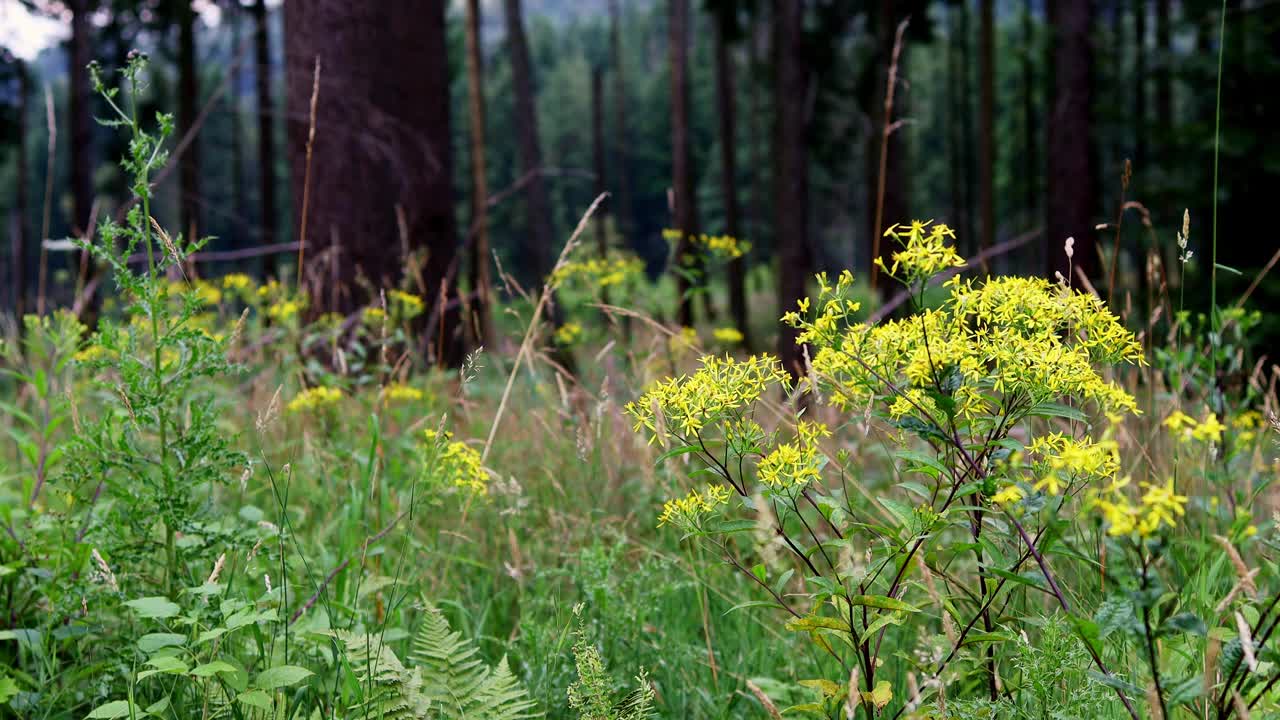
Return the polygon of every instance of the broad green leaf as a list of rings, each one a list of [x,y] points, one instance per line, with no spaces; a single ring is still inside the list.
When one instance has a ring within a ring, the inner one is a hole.
[[[289,665],[282,665],[267,669],[257,675],[254,683],[255,687],[268,690],[295,685],[315,673],[305,668]]]
[[[856,595],[849,598],[850,605],[859,606],[865,606],[898,611],[902,611],[914,613],[919,612],[918,608],[903,601],[885,596],[875,595]]]
[[[1086,414],[1079,410],[1059,403],[1046,402],[1034,405],[1026,414],[1039,417],[1060,418],[1082,422],[1087,422],[1088,418]]]
[[[197,677],[208,677],[218,673],[234,673],[237,669],[227,662],[218,660],[199,665],[191,670],[190,674]]]
[[[237,700],[243,704],[265,710],[272,710],[272,700],[270,695],[262,690],[255,689],[242,692],[237,696]]]
[[[126,700],[119,700],[109,702],[99,706],[90,712],[87,716],[90,720],[107,720],[124,717],[145,715],[146,713]]]
[[[180,611],[180,607],[164,596],[151,596],[128,601],[124,604],[134,609],[143,618],[163,619],[177,615]]]
[[[173,633],[152,633],[145,635],[138,639],[137,644],[140,650],[145,653],[150,654],[162,648],[181,646],[185,644],[186,636]]]

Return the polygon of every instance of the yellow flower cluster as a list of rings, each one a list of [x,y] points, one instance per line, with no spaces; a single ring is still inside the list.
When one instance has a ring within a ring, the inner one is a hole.
[[[424,312],[425,304],[422,298],[413,294],[399,290],[391,290],[387,293],[394,316],[402,320],[408,320],[416,317]]]
[[[300,301],[292,299],[281,299],[268,306],[267,311],[268,317],[278,322],[287,322],[297,317],[303,309],[303,305]]]
[[[385,321],[387,316],[385,311],[381,307],[373,306],[368,306],[362,312],[362,318],[365,323],[371,326],[380,327]]]
[[[729,489],[721,485],[709,483],[702,490],[694,489],[687,496],[666,501],[661,514],[658,519],[658,527],[669,525],[676,525],[686,529],[693,529],[698,526],[702,518],[714,511],[716,507],[727,504],[731,496]]]
[[[255,283],[251,277],[243,273],[232,273],[222,277],[222,289],[240,294],[246,294],[255,291]]]
[[[798,422],[794,441],[780,444],[761,460],[758,467],[759,478],[764,484],[776,489],[785,489],[803,486],[820,478],[820,474],[825,458],[819,447],[819,442],[822,437],[830,436],[831,432],[824,424],[803,421]]]
[[[414,387],[400,383],[396,383],[385,387],[383,391],[384,396],[388,401],[395,402],[411,402],[423,400],[424,395],[422,391]]]
[[[576,322],[570,321],[564,323],[554,331],[554,338],[557,343],[564,346],[572,345],[582,338],[583,330],[582,326]]]
[[[1059,433],[1051,433],[1034,438],[1027,446],[1027,453],[1034,457],[1033,468],[1039,477],[1032,489],[1055,496],[1061,493],[1064,487],[1070,487],[1073,482],[1114,478],[1120,468],[1119,447],[1115,440],[1104,440],[1093,442],[1088,439],[1078,440]]]
[[[610,251],[606,257],[569,261],[559,266],[552,274],[549,281],[554,288],[567,283],[579,284],[589,288],[603,288],[625,284],[629,279],[641,277],[644,271],[644,261],[632,252]]]
[[[429,428],[423,431],[423,437],[426,442],[428,471],[448,484],[481,495],[487,495],[489,491],[489,475],[483,466],[479,452],[463,442],[452,440],[452,432],[441,433],[434,429]]]
[[[736,345],[741,343],[744,338],[743,334],[735,327],[724,327],[713,330],[713,337],[720,342],[729,345]]]
[[[1135,533],[1141,537],[1148,537],[1158,532],[1161,526],[1176,527],[1177,519],[1185,515],[1185,507],[1189,498],[1176,494],[1172,478],[1162,485],[1143,482],[1141,486],[1144,491],[1138,503],[1132,503],[1124,491],[1131,481],[1127,477],[1114,483],[1094,499],[1094,505],[1100,512],[1107,526],[1107,533],[1112,536],[1127,536]]]
[[[340,401],[343,395],[340,389],[322,386],[307,389],[297,395],[288,404],[286,409],[290,412],[298,412],[313,411],[331,406]]]
[[[627,404],[625,411],[635,419],[635,431],[648,430],[651,443],[669,432],[688,437],[697,434],[709,424],[732,419],[731,413],[753,404],[768,388],[782,384],[788,376],[776,358],[760,354],[741,361],[728,357],[705,356],[701,360],[701,367],[693,374],[665,380],[652,387],[637,400]]]
[[[739,240],[729,235],[711,235],[704,233],[697,235],[689,235],[688,239],[691,246],[701,249],[711,256],[719,258],[732,259],[741,257],[750,251],[750,243]],[[681,239],[682,233],[680,229],[667,228],[662,231],[663,237],[670,242],[675,242]]]
[[[1135,399],[1118,385],[1104,380],[1094,367],[1099,363],[1142,363],[1142,347],[1097,298],[1065,289],[1036,278],[1004,277],[977,282],[957,279],[946,284],[952,293],[940,306],[906,318],[885,321],[873,326],[849,321],[860,305],[847,298],[853,276],[845,274],[831,287],[821,275],[818,308],[811,314],[809,299],[800,300],[799,309],[783,316],[783,321],[799,330],[799,341],[812,347],[813,369],[833,404],[847,410],[884,396],[889,382],[910,400],[890,399],[894,416],[926,414],[937,420],[934,410],[918,391],[948,385],[957,417],[968,418],[991,411],[992,391],[1024,407],[1070,399],[1092,402],[1106,414],[1137,412]]]
[[[1182,442],[1188,442],[1192,440],[1203,442],[1220,443],[1222,439],[1222,434],[1226,427],[1219,420],[1216,413],[1208,412],[1203,421],[1198,422],[1192,417],[1179,410],[1175,410],[1164,420],[1163,425]],[[1234,420],[1233,426],[1240,427]]]
[[[955,232],[946,224],[915,220],[908,229],[896,223],[885,230],[884,237],[892,238],[904,247],[902,251],[893,252],[893,268],[886,268],[882,258],[876,258],[875,262],[886,274],[909,283],[927,278],[951,268],[964,266],[965,262],[956,252],[952,246],[946,243],[947,238],[955,239]],[[903,274],[899,278],[900,268]]]

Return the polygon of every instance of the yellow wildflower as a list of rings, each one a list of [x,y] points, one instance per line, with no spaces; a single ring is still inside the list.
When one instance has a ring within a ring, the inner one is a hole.
[[[801,420],[798,424],[794,442],[780,444],[760,461],[758,471],[761,482],[775,489],[797,487],[819,479],[825,458],[818,446],[819,439],[830,435],[829,429],[823,424]]]
[[[700,490],[695,488],[686,496],[666,501],[661,514],[658,519],[658,527],[669,525],[677,525],[687,529],[695,529],[703,518],[713,512],[717,506],[727,504],[731,496],[729,489],[721,485],[710,483]]]
[[[320,386],[307,389],[297,395],[288,404],[286,409],[290,412],[297,412],[312,411],[332,406],[342,399],[343,394],[340,389]]]
[[[555,330],[554,337],[555,341],[559,344],[565,346],[572,345],[578,341],[583,336],[583,327],[577,322],[570,321],[564,323]]]
[[[1025,496],[1024,491],[1016,484],[1009,484],[990,498],[992,502],[999,505],[1012,504],[1021,501]]]
[[[394,315],[401,320],[408,320],[416,317],[425,311],[425,303],[419,296],[399,290],[391,290],[387,293]]]
[[[740,361],[730,357],[705,356],[701,360],[701,366],[693,375],[670,379],[658,383],[626,407],[626,412],[635,419],[635,431],[645,429],[651,434],[651,443],[659,438],[658,424],[662,423],[666,432],[688,437],[695,435],[707,425],[734,419],[731,414],[753,403],[771,387],[781,384],[787,376],[775,358],[759,355]]]
[[[428,428],[423,433],[425,444],[424,471],[446,484],[480,495],[487,495],[489,491],[489,472],[483,467],[480,452],[463,442],[453,440],[450,432],[441,433],[434,429]]]
[[[252,291],[254,283],[251,277],[243,273],[232,273],[222,277],[222,289],[242,294],[247,293]]]
[[[1226,428],[1219,421],[1215,413],[1210,412],[1204,420],[1191,430],[1191,434],[1194,439],[1205,442],[1221,443],[1222,433]]]
[[[393,402],[410,401],[420,401],[424,396],[422,391],[414,387],[408,385],[397,383],[385,387],[383,391],[384,397],[388,400]]]
[[[1162,524],[1172,528],[1176,526],[1176,518],[1185,515],[1185,506],[1188,500],[1186,496],[1176,494],[1174,487],[1173,480],[1169,479],[1164,485],[1142,484],[1146,491],[1141,499],[1144,513],[1144,517],[1139,525],[1139,533],[1145,536],[1154,533]]]
[[[741,343],[744,338],[743,334],[735,327],[723,327],[713,330],[713,336],[718,341],[730,345],[736,345]]]

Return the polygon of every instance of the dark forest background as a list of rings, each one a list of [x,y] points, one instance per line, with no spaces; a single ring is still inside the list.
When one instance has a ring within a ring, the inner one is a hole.
[[[0,69],[0,217],[4,231],[0,308],[29,312],[38,302],[69,304],[97,282],[97,272],[55,240],[84,234],[92,219],[116,212],[127,197],[120,136],[93,120],[104,115],[83,68],[94,59],[110,72],[137,48],[154,60],[147,108],[175,112],[178,126],[175,168],[160,182],[157,220],[167,226],[214,237],[209,250],[242,253],[201,266],[207,276],[235,269],[269,274],[295,262],[315,57],[321,60],[307,254],[335,285],[316,308],[349,311],[369,300],[362,278],[394,286],[412,246],[429,250],[428,276],[438,286],[456,260],[459,287],[474,288],[495,271],[487,257],[526,283],[538,281],[597,192],[611,192],[603,208],[610,243],[641,255],[656,278],[671,253],[663,228],[739,236],[752,242],[752,253],[714,279],[713,300],[745,327],[749,296],[789,305],[812,272],[850,267],[866,275],[882,228],[915,217],[949,222],[969,256],[991,247],[991,269],[1044,274],[1065,270],[1064,239],[1075,237],[1075,265],[1118,306],[1143,304],[1153,282],[1178,283],[1176,233],[1189,209],[1193,252],[1185,286],[1189,307],[1207,307],[1215,211],[1220,305],[1234,299],[1262,274],[1280,246],[1272,207],[1280,182],[1280,3],[1264,0],[962,0],[505,0],[430,2],[107,0],[20,0],[29,10],[67,22],[70,38],[24,63],[5,50]],[[1250,299],[1255,308],[1280,309],[1280,275],[1265,275]],[[898,27],[904,28],[888,117],[885,99]],[[1152,253],[1163,260],[1163,280],[1145,271]],[[1217,96],[1220,28],[1224,28],[1220,105]],[[1264,332],[1280,333],[1280,315],[1270,313]],[[1222,155],[1214,183],[1215,137]]]

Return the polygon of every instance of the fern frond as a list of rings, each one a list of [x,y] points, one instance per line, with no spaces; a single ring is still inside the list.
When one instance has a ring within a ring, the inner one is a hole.
[[[432,720],[435,716],[431,711],[431,700],[423,691],[420,673],[405,668],[397,656],[378,636],[341,632],[338,637],[343,643],[348,661],[363,693],[363,701],[356,706],[362,717],[390,720]]]
[[[541,713],[536,711],[536,703],[530,699],[526,690],[511,672],[505,655],[488,677],[477,693],[476,701],[471,710],[475,717],[497,720],[523,720],[540,717]]]

